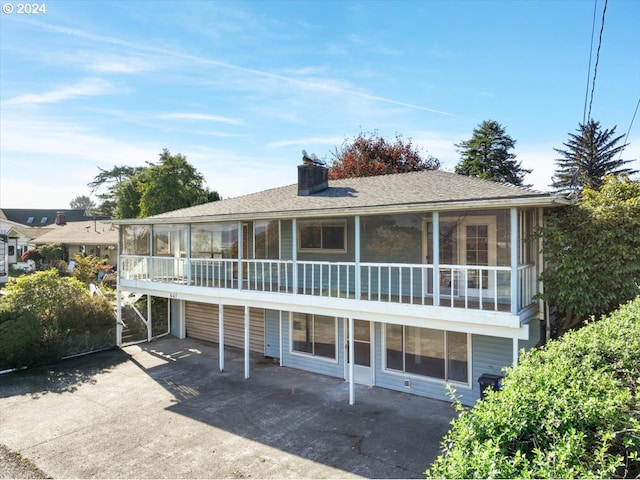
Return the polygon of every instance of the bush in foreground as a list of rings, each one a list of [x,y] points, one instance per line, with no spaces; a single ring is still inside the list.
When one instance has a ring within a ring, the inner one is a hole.
[[[21,367],[29,367],[54,362],[66,356],[112,347],[115,342],[115,318],[111,304],[103,298],[90,296],[88,290],[76,279],[68,277],[61,277],[53,270],[36,273],[19,279],[7,288],[8,295],[0,297],[0,370]]]
[[[501,392],[492,392],[469,412],[459,407],[460,415],[454,422],[443,443],[444,452],[426,473],[429,478],[563,478],[594,477],[607,478],[636,478],[640,473],[640,400],[638,390],[640,379],[640,296],[610,315],[577,331],[567,333],[561,340],[549,342],[545,348],[531,351],[523,355],[518,366],[507,373]]]

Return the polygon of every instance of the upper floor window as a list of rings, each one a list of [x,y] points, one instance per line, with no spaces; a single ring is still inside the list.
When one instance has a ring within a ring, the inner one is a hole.
[[[150,251],[150,230],[149,226],[143,225],[132,225],[128,226],[124,226],[122,230],[122,253],[132,255],[149,255]]]
[[[280,235],[279,228],[279,223],[276,219],[272,221],[256,221],[254,228],[254,243],[255,247],[254,258],[259,259],[279,259],[280,255],[279,246],[279,239]]]
[[[346,220],[327,220],[325,221],[304,221],[299,223],[298,230],[298,250],[302,252],[306,251],[313,252],[323,252],[346,253]]]
[[[160,256],[170,256],[185,257],[187,248],[187,227],[184,225],[157,225],[153,227],[153,254]]]
[[[191,256],[195,258],[238,258],[238,224],[235,222],[218,222],[220,223],[198,224],[191,225]]]

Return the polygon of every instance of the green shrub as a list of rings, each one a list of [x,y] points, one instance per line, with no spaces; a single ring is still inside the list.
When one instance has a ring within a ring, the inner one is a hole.
[[[40,356],[43,352],[38,348],[43,334],[41,325],[37,318],[32,314],[28,312],[20,312],[8,310],[2,310],[0,313],[0,370],[15,368],[36,363],[40,360]]]
[[[517,367],[508,371],[501,391],[492,393],[468,412],[458,405],[460,415],[454,422],[443,443],[443,453],[426,473],[429,477],[448,478],[520,478],[635,477],[640,474],[640,400],[638,390],[640,379],[640,296],[612,314],[577,331],[567,333],[561,340],[549,342],[546,347],[523,354]]]
[[[11,310],[21,311],[25,310],[35,315],[44,324],[55,322],[55,309],[71,303],[82,297],[89,297],[89,292],[78,279],[67,277],[61,278],[55,269],[51,269],[16,279],[15,283],[8,284],[5,290],[8,294],[0,298],[0,305],[5,305]]]
[[[98,274],[98,265],[102,263],[102,260],[93,255],[84,256],[82,255],[75,255],[74,260],[75,264],[72,276],[87,286],[90,283],[95,282]]]
[[[0,369],[24,366],[28,367],[56,361],[68,355],[112,347],[115,343],[115,318],[111,304],[101,297],[91,297],[88,291],[79,280],[69,277],[61,278],[54,269],[19,278],[5,289],[9,294],[0,298],[0,310],[4,311],[4,317],[0,316],[0,348]]]
[[[115,325],[115,319],[112,305],[105,299],[98,296],[92,297],[82,297],[73,302],[62,305],[55,309],[55,314],[59,328],[69,334],[86,333],[86,332],[95,333],[109,328]]]

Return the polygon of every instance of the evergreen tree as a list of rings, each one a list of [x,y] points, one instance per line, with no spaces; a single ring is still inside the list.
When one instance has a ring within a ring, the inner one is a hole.
[[[455,172],[459,174],[476,177],[501,183],[506,183],[518,186],[523,186],[524,176],[532,171],[522,168],[521,162],[516,161],[516,155],[509,151],[514,148],[516,141],[506,134],[505,128],[497,122],[489,120],[481,123],[473,132],[472,139],[455,144],[461,156],[461,160],[455,167]]]
[[[615,136],[615,128],[602,130],[600,123],[594,120],[590,120],[585,124],[580,124],[576,134],[570,132],[568,141],[563,144],[567,150],[553,149],[563,157],[555,160],[557,166],[553,182],[551,186],[561,193],[580,192],[585,188],[599,190],[603,183],[605,175],[632,174],[638,172],[631,169],[622,167],[632,160],[616,159],[628,144],[617,145],[625,135]]]

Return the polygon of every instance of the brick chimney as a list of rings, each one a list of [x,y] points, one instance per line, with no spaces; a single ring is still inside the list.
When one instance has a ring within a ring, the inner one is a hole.
[[[60,211],[56,214],[55,224],[61,226],[66,225],[66,216],[64,212]]]
[[[307,196],[324,190],[328,188],[328,169],[326,166],[316,163],[310,162],[306,162],[303,164],[298,166],[298,196]]]

